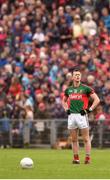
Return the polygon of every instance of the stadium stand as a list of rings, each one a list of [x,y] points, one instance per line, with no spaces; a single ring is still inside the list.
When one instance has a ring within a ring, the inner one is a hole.
[[[83,74],[82,80],[95,89],[101,100],[101,104],[98,107],[95,112],[91,113],[89,118],[95,121],[99,120],[102,114],[105,118],[105,123],[107,127],[110,127],[110,5],[109,0],[29,0],[0,0],[0,118],[19,119],[30,119],[30,121],[34,121],[34,119],[67,118],[67,117],[61,104],[61,99],[66,88],[71,81],[71,73],[74,66],[80,66],[81,71]],[[9,123],[7,120],[7,130]]]

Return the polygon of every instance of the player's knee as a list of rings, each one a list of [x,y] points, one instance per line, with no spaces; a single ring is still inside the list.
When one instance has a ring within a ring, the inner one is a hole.
[[[84,140],[83,138],[84,143],[89,143],[90,141],[90,139],[85,137]]]
[[[77,139],[73,138],[72,141],[72,143],[77,143],[79,141]]]

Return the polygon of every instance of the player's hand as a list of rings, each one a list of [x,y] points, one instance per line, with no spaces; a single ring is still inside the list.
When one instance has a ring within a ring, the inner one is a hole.
[[[83,116],[91,112],[89,109],[84,109],[80,111],[80,114]]]
[[[71,113],[69,109],[67,110],[66,111],[67,115],[70,115]]]

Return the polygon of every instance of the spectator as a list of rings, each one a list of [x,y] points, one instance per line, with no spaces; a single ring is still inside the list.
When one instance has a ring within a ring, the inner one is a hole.
[[[33,40],[38,42],[36,43],[39,44],[41,46],[42,46],[45,40],[45,36],[41,29],[42,28],[37,28],[35,33],[33,37]]]
[[[102,19],[104,22],[106,28],[110,31],[110,16],[107,8],[105,7],[104,7],[101,12],[102,12]]]
[[[83,36],[83,31],[80,17],[78,14],[74,16],[74,20],[73,29],[73,37],[76,38]]]
[[[2,52],[4,45],[5,47],[7,36],[2,26],[0,26],[0,52]]]
[[[96,0],[95,4],[96,10],[97,11],[98,11],[101,16],[101,11],[104,7],[108,8],[109,6],[109,1],[107,0],[102,1],[104,0]]]
[[[19,98],[21,91],[22,88],[19,82],[19,79],[17,77],[13,77],[11,81],[11,85],[9,89],[9,93],[12,94],[17,100]]]
[[[46,117],[53,118],[58,117],[60,118],[65,117],[65,113],[61,107],[60,103],[63,93],[60,96],[60,92],[68,85],[71,84],[71,72],[74,66],[79,65],[83,75],[82,80],[85,84],[87,80],[88,85],[92,85],[101,99],[104,112],[109,114],[109,100],[108,96],[110,91],[109,85],[110,77],[110,65],[109,61],[110,57],[110,37],[109,30],[110,32],[109,21],[109,4],[108,0],[104,0],[94,1],[90,0],[58,1],[51,1],[40,0],[36,1],[32,0],[20,1],[14,1],[10,0],[1,2],[0,7],[0,95],[1,103],[4,103],[6,107],[8,106],[11,111],[11,118],[18,118],[22,117],[25,118],[29,115],[32,119],[37,118],[43,118],[42,113],[46,119]],[[94,113],[90,116],[94,117]]]
[[[92,1],[93,0],[84,0],[84,2],[83,9],[84,13],[89,13],[87,12],[92,13],[94,9],[94,7]]]
[[[89,13],[88,13],[85,15],[85,19],[82,24],[83,34],[86,36],[94,35],[97,34],[97,27],[96,23],[92,20],[92,15]]]

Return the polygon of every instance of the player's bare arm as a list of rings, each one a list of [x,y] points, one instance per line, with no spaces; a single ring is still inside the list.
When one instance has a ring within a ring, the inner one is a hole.
[[[68,109],[68,104],[67,103],[68,97],[64,95],[62,101],[63,108],[64,108],[66,112]]]
[[[94,110],[100,102],[100,100],[96,93],[91,94],[90,96],[93,100],[93,102],[90,108],[92,110]]]

